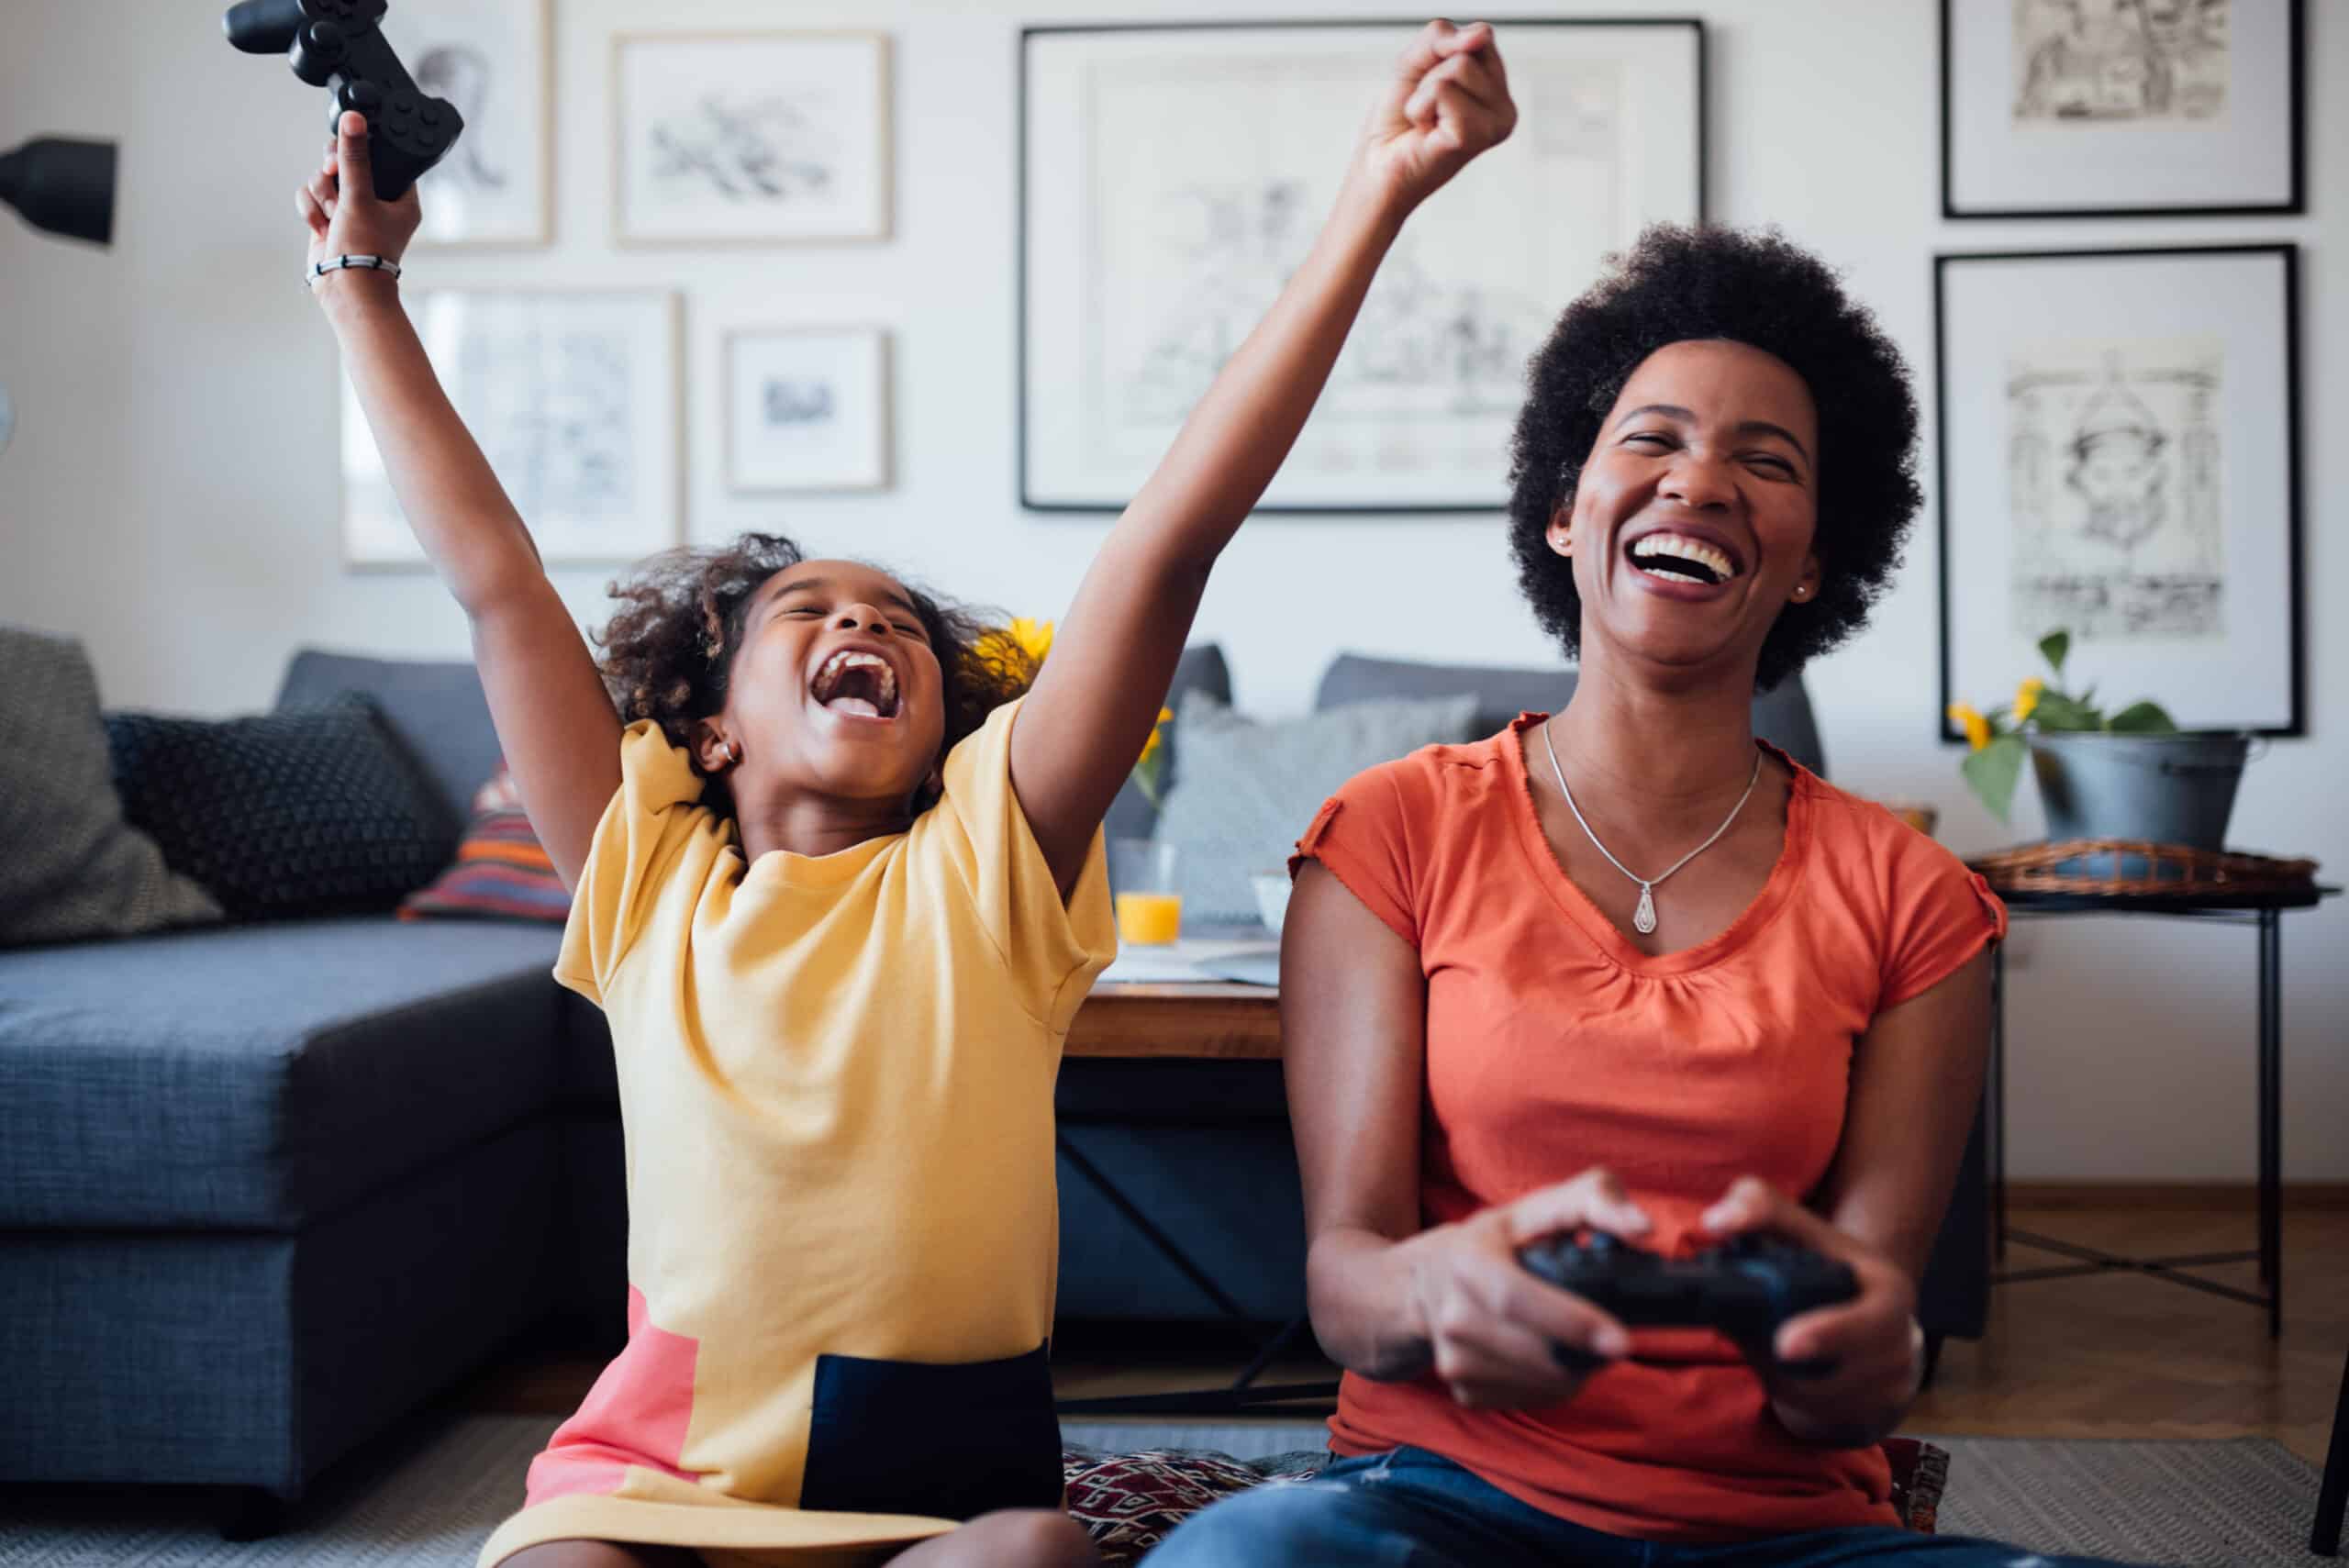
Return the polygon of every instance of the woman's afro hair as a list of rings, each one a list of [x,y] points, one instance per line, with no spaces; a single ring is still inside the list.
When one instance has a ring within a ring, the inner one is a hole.
[[[1830,269],[1776,232],[1661,225],[1648,228],[1597,284],[1569,306],[1528,369],[1530,391],[1512,443],[1510,538],[1520,586],[1542,625],[1573,658],[1579,652],[1581,605],[1570,561],[1551,550],[1545,537],[1554,512],[1569,506],[1602,422],[1635,368],[1662,347],[1687,339],[1731,339],[1764,350],[1788,364],[1807,384],[1818,413],[1815,551],[1822,572],[1817,596],[1781,611],[1761,651],[1756,684],[1766,691],[1858,630],[1887,584],[1922,498],[1915,474],[1919,417],[1906,361],[1867,309],[1847,298]]]
[[[656,719],[671,742],[696,757],[697,722],[718,713],[727,700],[731,667],[743,636],[746,613],[761,584],[806,558],[798,546],[785,537],[752,532],[717,549],[678,549],[652,558],[608,590],[620,605],[599,637],[600,668],[624,722]],[[1036,673],[1035,662],[983,614],[906,585],[941,666],[946,718],[940,759],[980,727],[994,709],[1025,691]],[[720,779],[711,778],[706,794],[719,810],[732,809]],[[917,808],[935,803],[926,791]]]

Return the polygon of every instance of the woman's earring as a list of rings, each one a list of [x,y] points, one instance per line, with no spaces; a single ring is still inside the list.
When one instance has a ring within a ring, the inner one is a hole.
[[[1797,602],[1807,600],[1811,591],[1808,584],[1798,584],[1793,591],[1793,596]]]
[[[737,766],[743,761],[743,752],[739,740],[730,737],[725,741],[724,752],[729,763]]]

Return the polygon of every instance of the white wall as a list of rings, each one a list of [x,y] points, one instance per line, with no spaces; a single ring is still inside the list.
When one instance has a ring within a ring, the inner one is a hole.
[[[829,6],[766,0],[557,0],[557,245],[544,252],[417,255],[414,284],[640,284],[685,292],[689,532],[710,540],[749,525],[785,528],[818,548],[879,558],[958,595],[1036,614],[1063,606],[1104,524],[1023,517],[1013,499],[1015,54],[1021,23],[1234,16],[1230,0],[1096,0],[1074,9],[905,0]],[[0,379],[16,392],[22,428],[0,463],[0,617],[83,637],[110,704],[221,713],[266,704],[288,650],[304,641],[417,655],[464,652],[462,620],[429,575],[349,574],[338,566],[335,348],[295,280],[303,246],[291,193],[321,147],[323,106],[275,62],[232,53],[206,0],[6,0],[0,6],[0,147],[42,133],[118,137],[124,163],[117,246],[103,255],[47,239],[0,218]],[[2288,239],[2301,243],[2310,740],[2280,745],[2246,777],[2235,832],[2246,846],[2315,855],[2349,879],[2349,828],[2332,806],[2349,772],[2349,639],[2327,615],[2325,585],[2345,566],[2333,526],[2349,456],[2328,439],[2349,403],[2349,22],[2332,4],[2310,6],[2309,219],[1948,224],[1939,218],[1934,0],[1604,0],[1545,13],[1709,15],[1712,214],[1733,223],[1775,222],[1840,265],[1909,352],[1931,403],[1932,251]],[[609,240],[606,83],[612,30],[741,26],[881,27],[896,36],[898,238],[884,245],[698,253],[616,250]],[[2010,1132],[2014,1174],[2051,1179],[2246,1180],[2253,1174],[2252,937],[2175,922],[2070,922],[2028,929],[2013,947]],[[1514,596],[1498,521],[1356,518],[1253,522],[1226,556],[1199,622],[1233,656],[1242,704],[1267,712],[1299,711],[1333,651],[1535,663],[1548,650]],[[873,498],[765,503],[728,497],[718,473],[717,338],[727,324],[833,319],[885,322],[896,334],[897,486]],[[1865,639],[1810,673],[1837,781],[1863,792],[1940,801],[1948,841],[1973,851],[2037,831],[2032,806],[2006,830],[1972,806],[1934,732],[1936,554],[1929,509],[1901,585]],[[2349,907],[2287,924],[2286,1176],[2349,1180]],[[1388,0],[1284,0],[1272,16],[1403,16]],[[602,573],[572,573],[561,586],[583,619],[598,615]]]

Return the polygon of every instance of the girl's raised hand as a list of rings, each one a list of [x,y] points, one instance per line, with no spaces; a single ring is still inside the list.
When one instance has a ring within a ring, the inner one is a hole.
[[[395,202],[384,203],[374,195],[365,118],[354,111],[342,115],[337,137],[329,142],[322,165],[296,193],[296,206],[308,228],[307,266],[339,255],[374,255],[396,262],[421,222],[420,204],[414,184]]]
[[[1493,28],[1484,22],[1459,28],[1445,20],[1430,21],[1398,60],[1397,74],[1366,126],[1358,159],[1359,172],[1409,206],[1425,199],[1475,156],[1508,138],[1518,119]]]

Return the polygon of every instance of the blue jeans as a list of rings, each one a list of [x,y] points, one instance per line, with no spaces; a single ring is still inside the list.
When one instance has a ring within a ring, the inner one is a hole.
[[[1646,1542],[1581,1527],[1523,1504],[1443,1457],[1408,1447],[1381,1454],[1338,1461],[1313,1481],[1264,1485],[1213,1505],[1176,1528],[1145,1560],[1145,1568],[1842,1568],[1853,1565],[1929,1564],[1932,1568],[2111,1568],[2100,1560],[2045,1556],[1985,1540],[1924,1535],[1891,1527],[1846,1528],[1708,1545]]]

